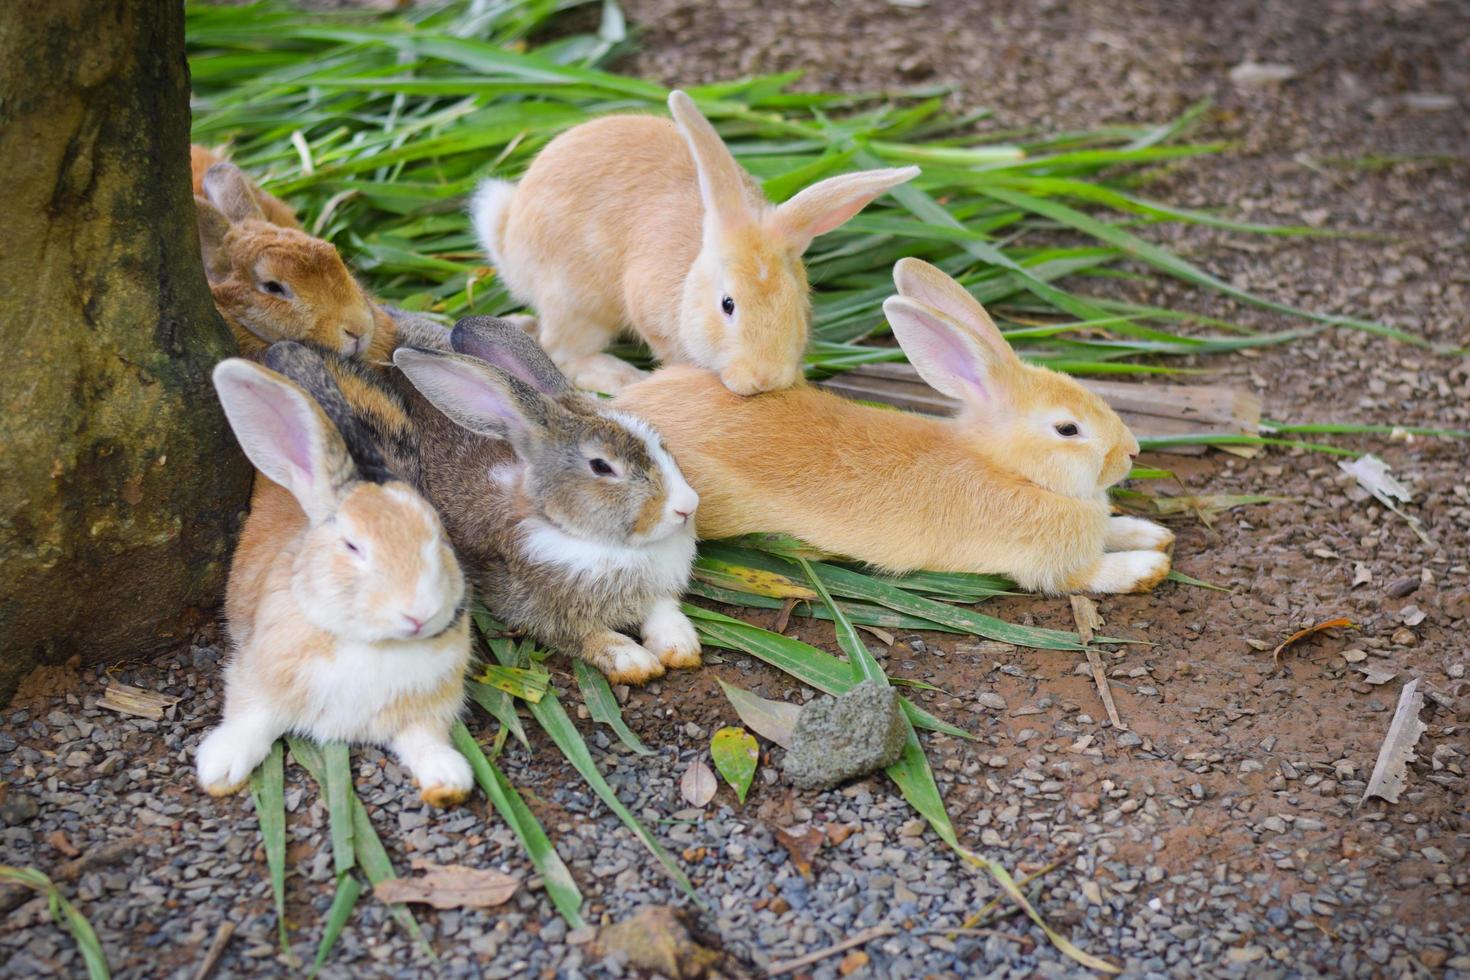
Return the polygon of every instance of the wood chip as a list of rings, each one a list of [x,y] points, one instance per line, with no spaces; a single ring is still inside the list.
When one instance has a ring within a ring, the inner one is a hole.
[[[413,861],[413,868],[424,873],[413,877],[385,879],[374,886],[375,897],[386,903],[426,904],[439,909],[494,907],[505,903],[515,894],[521,883],[520,879],[494,870],[473,868],[460,865],[439,865],[421,859]]]
[[[102,699],[98,699],[97,706],[120,713],[146,718],[152,720],[163,720],[165,709],[179,702],[180,698],[160,694],[144,689],[113,681],[108,684]]]
[[[1365,791],[1359,805],[1371,797],[1376,797],[1396,804],[1407,780],[1407,764],[1416,758],[1414,748],[1428,726],[1419,719],[1424,699],[1418,690],[1419,678],[1415,677],[1404,685],[1391,725],[1382,745]]]

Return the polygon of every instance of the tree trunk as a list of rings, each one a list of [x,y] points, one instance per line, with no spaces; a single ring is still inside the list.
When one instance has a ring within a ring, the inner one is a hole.
[[[0,3],[0,177],[5,188],[0,254],[0,472],[0,704],[32,666],[80,655],[87,661],[147,655],[180,641],[221,598],[233,534],[248,493],[249,470],[233,441],[210,385],[209,370],[233,349],[227,329],[214,311],[201,265],[189,174],[189,88],[181,0],[5,0]]]

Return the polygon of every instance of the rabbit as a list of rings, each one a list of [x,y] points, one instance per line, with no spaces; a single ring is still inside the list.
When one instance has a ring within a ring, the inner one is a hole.
[[[813,238],[839,226],[880,194],[918,175],[917,166],[840,175],[821,181],[774,207],[684,92],[674,91],[667,100],[673,120],[643,115],[612,115],[576,126],[551,141],[538,155],[518,184],[486,179],[476,191],[469,209],[476,234],[514,299],[536,308],[538,341],[577,386],[613,394],[645,373],[602,351],[624,328],[637,332],[661,362],[690,363],[717,371],[722,382],[738,395],[783,388],[799,380],[811,321],[808,287],[801,256]]]
[[[392,318],[371,299],[348,270],[334,246],[295,227],[286,227],[267,219],[260,193],[234,163],[218,162],[196,178],[204,193],[195,200],[203,265],[217,310],[229,325],[243,355],[256,358],[275,340],[301,340],[346,355],[386,363],[395,344]]]
[[[212,374],[227,419],[257,472],[251,510],[231,565],[225,610],[233,651],[225,673],[224,719],[201,743],[196,757],[198,781],[210,795],[227,795],[242,786],[279,736],[291,731],[315,738],[387,745],[411,773],[425,802],[442,806],[465,800],[474,784],[470,765],[449,743],[449,729],[463,706],[464,677],[471,650],[465,578],[433,506],[390,470],[373,434],[350,410],[333,375],[338,369],[369,384],[372,372],[361,365],[329,365],[318,352],[295,343],[278,343],[265,351],[265,366],[243,358],[225,359]],[[403,406],[385,380],[378,380],[380,408],[396,407],[406,425]]]
[[[682,366],[666,367],[621,393],[613,404],[657,427],[702,497],[697,533],[706,539],[756,532],[785,532],[822,549],[892,572],[928,570],[1005,574],[1030,591],[1148,592],[1169,573],[1172,532],[1142,519],[1112,515],[1106,489],[1128,474],[1139,444],[1113,410],[1072,378],[1020,361],[979,303],[964,288],[929,263],[905,257],[894,268],[898,293],[883,304],[895,337],[925,381],[963,404],[955,418],[942,420],[860,404],[808,385],[746,398],[731,393],[708,371]]]
[[[266,220],[281,227],[302,230],[302,226],[291,208],[273,195],[252,183],[252,190]],[[213,165],[229,162],[221,151],[208,148],[198,144],[191,144],[190,151],[193,192],[196,198],[205,197],[203,182],[204,175]]]
[[[552,648],[582,658],[616,683],[641,684],[670,668],[697,667],[701,662],[698,636],[677,602],[690,577],[695,548],[692,519],[699,501],[652,428],[576,391],[529,335],[513,324],[492,317],[461,319],[450,335],[452,351],[400,347],[393,360],[417,394],[411,410],[419,432],[423,490],[439,509],[478,594],[497,618]],[[638,629],[641,644],[619,630]]]

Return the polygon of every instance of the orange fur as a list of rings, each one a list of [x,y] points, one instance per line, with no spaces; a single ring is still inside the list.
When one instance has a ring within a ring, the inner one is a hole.
[[[773,207],[682,92],[669,97],[675,120],[623,114],[594,120],[561,134],[539,154],[517,187],[493,181],[483,185],[472,208],[478,233],[512,295],[537,307],[540,343],[575,384],[613,393],[642,373],[602,352],[621,330],[637,332],[662,362],[695,364],[718,371],[724,384],[741,393],[778,389],[798,381],[809,332],[810,309],[806,276],[800,257],[813,236],[838,225],[885,190],[918,174],[917,167],[829,177],[786,204]],[[721,310],[725,296],[734,302],[734,314]]]
[[[300,230],[302,226],[292,209],[279,199],[258,187],[252,186],[255,196],[268,222],[282,227]],[[221,151],[211,149],[198,144],[191,144],[190,150],[193,192],[196,198],[204,196],[203,179],[205,173],[212,165],[229,160]]]

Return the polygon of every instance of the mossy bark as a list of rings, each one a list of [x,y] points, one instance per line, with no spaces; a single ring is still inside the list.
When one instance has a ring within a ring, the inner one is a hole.
[[[5,188],[0,246],[0,673],[0,704],[32,666],[80,655],[88,661],[149,655],[182,639],[221,599],[231,540],[248,495],[249,469],[234,444],[210,385],[209,370],[233,349],[227,329],[214,311],[201,265],[189,176],[189,87],[181,0],[46,0],[0,3],[0,180]]]

